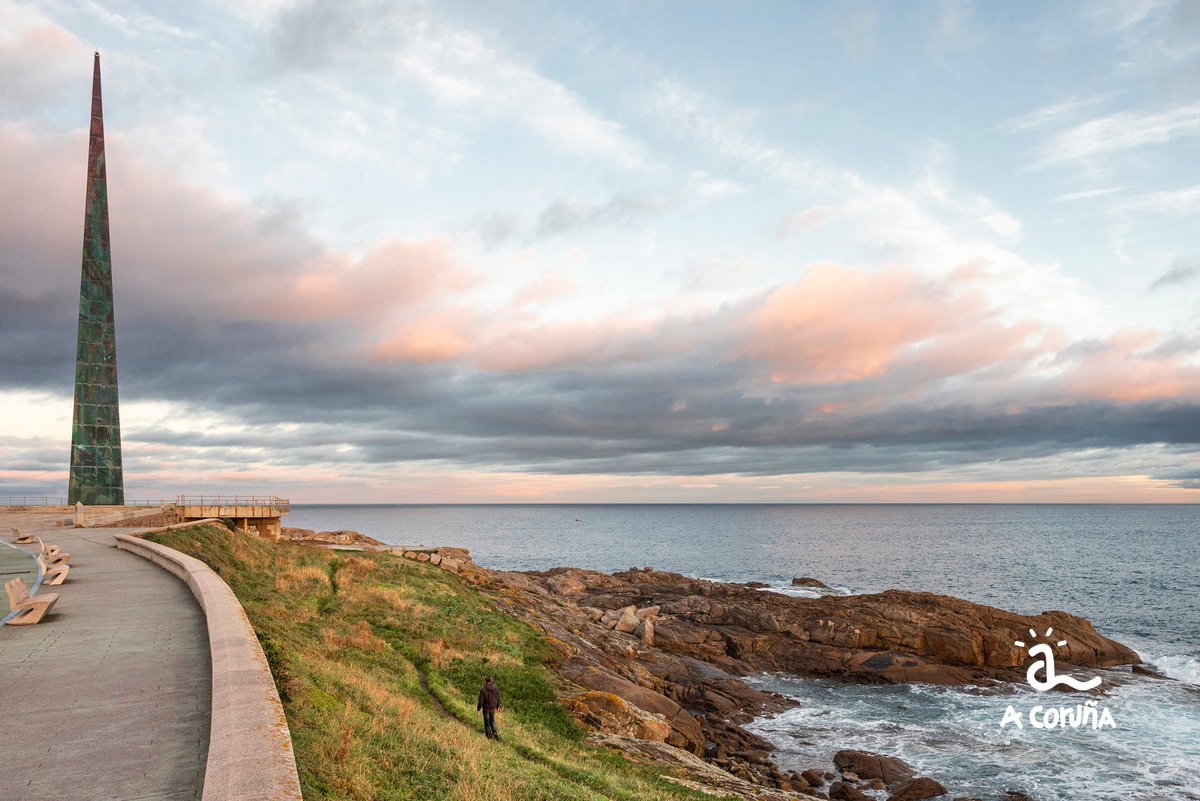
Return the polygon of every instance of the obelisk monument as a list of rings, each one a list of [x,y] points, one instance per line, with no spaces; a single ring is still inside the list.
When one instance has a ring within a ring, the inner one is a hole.
[[[78,328],[68,504],[80,502],[86,505],[124,505],[124,495],[118,396],[114,309],[101,92],[100,55],[96,52],[94,62]]]

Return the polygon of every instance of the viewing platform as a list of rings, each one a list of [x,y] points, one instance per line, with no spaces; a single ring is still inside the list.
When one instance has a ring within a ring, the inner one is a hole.
[[[277,541],[281,535],[281,519],[290,509],[290,501],[274,496],[189,496],[179,495],[175,502],[175,511],[180,522],[213,518],[232,519],[236,525],[245,530],[255,529],[259,535]]]

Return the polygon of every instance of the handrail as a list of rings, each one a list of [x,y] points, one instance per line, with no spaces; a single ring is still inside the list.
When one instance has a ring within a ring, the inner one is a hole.
[[[65,496],[24,496],[8,495],[3,497],[6,501],[2,506],[36,506],[69,508]],[[160,499],[155,500],[147,499],[128,499],[118,505],[131,506],[160,506],[174,502],[170,500]]]

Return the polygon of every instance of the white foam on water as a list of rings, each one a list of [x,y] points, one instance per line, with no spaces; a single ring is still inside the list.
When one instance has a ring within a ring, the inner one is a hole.
[[[766,587],[758,588],[762,592],[772,592],[793,597],[808,598],[817,598],[832,595],[849,595],[853,594],[848,588],[832,585],[826,588],[822,588],[788,585],[774,585]]]
[[[1174,655],[1159,657],[1148,656],[1147,660],[1153,667],[1165,675],[1173,679],[1193,685],[1200,685],[1200,659],[1185,655]]]
[[[762,676],[755,684],[794,696],[802,705],[772,718],[759,719],[750,727],[776,744],[781,765],[787,769],[832,768],[832,755],[842,748],[857,748],[896,756],[945,785],[952,796],[998,797],[1006,790],[1021,790],[1039,801],[1090,799],[1097,801],[1200,801],[1200,693],[1187,684],[1101,672],[1109,691],[1094,699],[1112,711],[1117,728],[1033,729],[1025,715],[1032,706],[1072,706],[1094,697],[1068,693],[1036,693],[1023,684],[994,689],[911,686],[863,686]],[[1024,717],[1024,729],[998,726],[1010,703]]]

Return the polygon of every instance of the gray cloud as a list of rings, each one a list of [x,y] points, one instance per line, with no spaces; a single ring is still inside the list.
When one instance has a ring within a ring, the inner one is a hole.
[[[1151,291],[1168,287],[1186,284],[1200,277],[1200,262],[1177,260],[1149,286]]]
[[[534,232],[535,238],[546,238],[580,230],[609,225],[627,227],[644,223],[647,219],[660,216],[667,206],[666,201],[652,197],[624,195],[617,195],[600,203],[573,200],[559,200],[546,207],[538,217]]]
[[[969,470],[1015,460],[1061,457],[1064,466],[1086,449],[1128,449],[1154,443],[1181,450],[1200,444],[1200,407],[1191,391],[1179,391],[1178,399],[1115,400],[1114,388],[1142,398],[1123,358],[1151,371],[1186,355],[1185,338],[1165,338],[1147,353],[1127,354],[1110,341],[1081,341],[1059,349],[1058,375],[1036,377],[1030,366],[1045,354],[1026,352],[1028,335],[996,323],[990,310],[957,300],[950,285],[893,275],[885,292],[868,295],[871,307],[890,307],[912,332],[855,328],[855,296],[844,312],[799,287],[755,297],[707,313],[657,319],[632,330],[499,330],[470,318],[457,329],[480,349],[429,361],[386,361],[369,347],[381,336],[370,304],[402,318],[417,297],[434,306],[457,290],[411,277],[454,273],[452,259],[415,242],[356,261],[322,246],[300,228],[300,219],[274,210],[223,205],[207,195],[137,171],[126,162],[127,202],[114,228],[118,344],[123,401],[165,400],[227,416],[248,427],[235,435],[126,428],[127,443],[162,446],[235,469],[254,464],[372,466],[427,462],[462,467],[568,474],[708,475]],[[0,370],[4,388],[51,391],[69,408],[74,348],[78,272],[77,175],[63,176],[62,208],[24,210],[12,197],[34,193],[34,182],[58,184],[32,156],[25,172],[12,171],[15,193],[0,210]],[[393,283],[362,285],[345,312],[334,298],[341,284],[312,296],[290,292],[301,278],[353,275],[367,267]],[[548,228],[619,220],[646,209],[628,200],[561,212]],[[545,349],[574,338],[562,356],[542,362],[488,368],[490,354],[517,343]],[[865,349],[889,368],[844,375],[820,364],[832,352],[839,367],[854,348]],[[30,445],[15,471],[60,470],[65,455]],[[51,229],[33,223],[46,216],[68,221]],[[810,304],[831,320],[812,317]]]
[[[639,227],[660,216],[673,204],[672,200],[646,195],[619,194],[597,201],[568,198],[559,198],[549,203],[529,222],[512,213],[498,212],[481,216],[467,225],[467,230],[477,235],[485,245],[494,246],[519,239],[532,243],[564,235],[608,227],[625,228]]]

